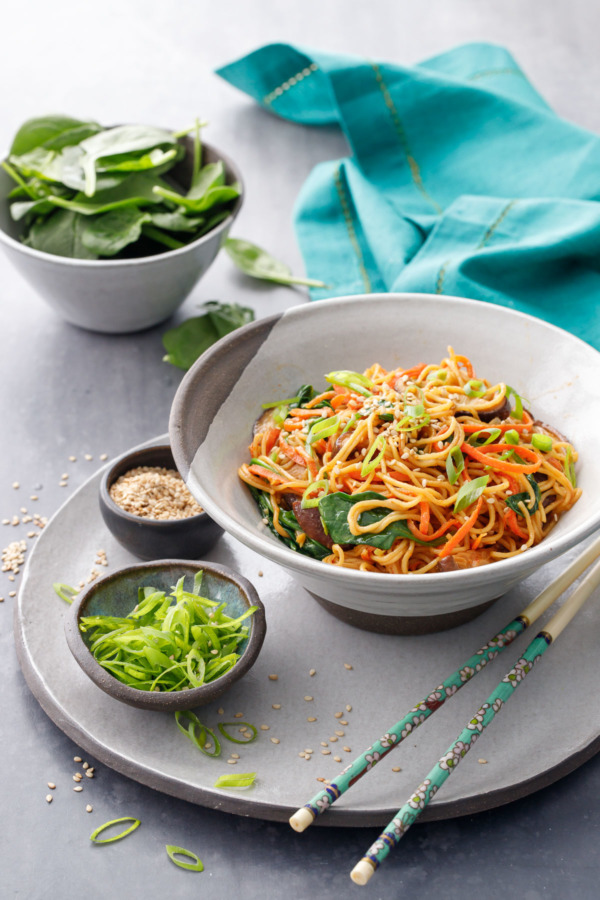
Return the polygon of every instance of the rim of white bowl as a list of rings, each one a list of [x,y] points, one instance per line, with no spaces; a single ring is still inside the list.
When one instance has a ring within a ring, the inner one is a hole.
[[[0,226],[0,242],[13,249],[33,258],[46,261],[51,260],[59,265],[97,269],[102,268],[135,266],[157,264],[161,259],[177,257],[186,253],[219,234],[229,226],[237,216],[243,204],[245,193],[245,187],[240,171],[237,166],[229,156],[209,143],[203,142],[203,149],[211,151],[230,169],[240,186],[240,194],[236,201],[232,210],[228,217],[208,232],[181,248],[171,249],[152,255],[123,259],[83,259],[60,256],[31,248],[9,235]],[[0,202],[5,202],[8,198],[1,198]]]
[[[521,573],[534,571],[547,562],[568,551],[600,529],[600,506],[580,524],[565,534],[552,538],[553,532],[539,544],[516,556],[496,561],[492,564],[458,571],[415,574],[386,574],[347,569],[332,566],[324,567],[320,561],[291,550],[269,533],[254,532],[236,522],[214,502],[193,479],[192,467],[193,459],[186,459],[179,437],[186,395],[199,370],[210,367],[214,358],[222,354],[226,346],[246,341],[249,334],[260,329],[269,329],[282,318],[301,316],[314,307],[311,302],[294,306],[281,313],[252,322],[223,337],[200,357],[185,375],[176,393],[172,406],[169,427],[171,445],[176,463],[190,491],[211,517],[230,534],[247,546],[283,566],[301,573],[333,577],[340,583],[356,584],[362,582],[377,593],[387,592],[386,587],[408,583],[421,586],[445,583],[466,578],[475,585],[486,584],[509,574],[509,567],[517,582]],[[444,303],[453,302],[535,323],[574,343],[575,347],[597,355],[600,368],[600,352],[576,336],[544,320],[525,313],[482,301],[450,295],[443,295]],[[440,295],[412,292],[390,292],[373,294],[347,295],[316,301],[318,307],[390,300],[417,300],[421,303],[440,302]]]

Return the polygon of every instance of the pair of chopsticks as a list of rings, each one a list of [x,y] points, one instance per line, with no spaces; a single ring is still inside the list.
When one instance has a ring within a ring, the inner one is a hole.
[[[290,825],[298,832],[304,831],[345,792],[429,717],[542,615],[558,598],[600,555],[600,538],[598,538],[510,623],[490,640],[411,710],[360,756],[355,759],[331,784],[320,791],[290,818]],[[365,886],[381,863],[418,817],[441,786],[550,645],[558,636],[600,584],[600,559],[563,605],[528,646],[516,663],[470,720],[444,755],[432,769],[351,872],[352,881]]]

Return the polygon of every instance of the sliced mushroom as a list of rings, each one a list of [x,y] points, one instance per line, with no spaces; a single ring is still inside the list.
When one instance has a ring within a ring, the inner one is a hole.
[[[477,413],[482,422],[488,424],[496,418],[504,420],[510,416],[512,411],[508,398],[504,397],[496,406],[483,410],[474,405],[460,408],[456,413],[457,415],[464,414],[470,414]]]
[[[296,499],[293,503],[293,511],[303,532],[310,538],[330,549],[333,547],[333,542],[329,536],[325,533],[318,508],[316,507],[302,508],[301,501]]]

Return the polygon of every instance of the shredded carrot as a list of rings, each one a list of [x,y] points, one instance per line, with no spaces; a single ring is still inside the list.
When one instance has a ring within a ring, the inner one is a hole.
[[[296,448],[287,443],[281,436],[279,439],[278,446],[285,455],[294,462],[302,466],[307,466],[307,454],[300,448]]]
[[[258,464],[254,464],[247,467],[249,472],[265,479],[273,484],[281,484],[286,482],[286,479],[277,473]]]
[[[484,422],[476,424],[470,423],[462,424],[463,431],[468,434],[472,434],[484,429],[496,429],[505,432],[509,430],[523,431],[529,429],[533,423],[533,420],[526,410],[523,411],[524,418],[523,422],[517,423],[510,423],[502,422],[496,425],[490,425]]]
[[[457,519],[453,518],[443,523],[434,533],[427,535],[423,535],[412,520],[408,519],[406,520],[409,528],[415,537],[422,541],[427,541],[427,542],[435,540],[442,536],[450,527],[457,527],[462,523]]]
[[[269,454],[277,442],[280,434],[280,428],[271,428],[268,432],[266,437],[265,446],[265,454]]]
[[[527,532],[525,532],[518,526],[516,514],[514,510],[508,507],[507,508],[504,513],[507,525],[514,534],[524,540],[528,540],[529,536]]]
[[[293,418],[299,418],[304,419],[306,418],[327,416],[329,411],[328,408],[320,409],[293,408],[289,410],[289,416]]]
[[[305,409],[310,409],[317,405],[320,402],[324,400],[329,400],[335,396],[335,391],[331,390],[320,394],[314,398],[309,402],[305,404]]]
[[[431,512],[429,504],[427,501],[422,501],[419,503],[420,513],[420,522],[419,529],[422,535],[426,535],[428,531],[430,519],[430,514]]]
[[[331,401],[331,404],[334,409],[336,409],[340,406],[344,405],[350,397],[350,393],[345,393],[339,394],[338,392]]]
[[[476,550],[479,546],[483,537],[483,533],[480,533],[471,543],[471,550]]]
[[[290,432],[296,430],[301,430],[305,424],[303,420],[299,419],[289,419],[289,418],[284,421],[283,426],[283,430]]]
[[[483,496],[481,495],[478,500],[476,508],[469,518],[465,521],[455,534],[450,538],[439,553],[439,558],[441,559],[449,555],[452,551],[464,538],[475,524],[480,513],[483,502]]]
[[[503,444],[490,444],[486,446],[486,452],[483,452],[467,443],[463,443],[460,450],[476,460],[497,470],[508,473],[523,474],[535,472],[542,466],[542,460],[534,451],[527,447],[519,446],[517,451],[521,457],[531,460],[531,464],[519,464],[497,459],[488,454],[517,449],[515,445]]]
[[[407,376],[410,378],[417,378],[426,366],[425,362],[414,366],[408,369],[402,370],[400,374],[402,376]]]

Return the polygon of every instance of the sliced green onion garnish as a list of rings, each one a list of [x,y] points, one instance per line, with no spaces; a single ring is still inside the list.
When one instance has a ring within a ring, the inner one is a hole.
[[[471,481],[466,482],[462,485],[456,497],[454,508],[454,513],[458,513],[469,506],[479,498],[486,486],[489,480],[489,476],[481,476]]]
[[[275,409],[273,416],[273,420],[276,425],[281,425],[285,420],[288,416],[289,410],[289,406],[285,404],[279,404]]]
[[[564,466],[565,474],[571,483],[573,487],[576,487],[576,477],[574,464],[572,460],[572,451],[570,445],[566,450]]]
[[[319,439],[329,437],[337,432],[339,425],[339,417],[336,415],[328,418],[321,418],[316,420],[311,427],[306,440],[306,443],[309,447]]]
[[[467,395],[472,398],[479,398],[485,395],[486,391],[482,381],[474,380],[470,380],[465,386],[465,391]]]
[[[346,433],[357,421],[361,417],[359,413],[354,413],[350,418],[345,426],[341,432],[342,435]]]
[[[165,847],[167,854],[173,863],[179,867],[187,870],[200,872],[204,870],[204,865],[197,855],[186,849],[173,845],[166,845]],[[191,862],[185,862],[176,858],[176,855],[183,856],[193,861]]]
[[[464,469],[465,464],[463,454],[459,447],[453,447],[446,460],[446,470],[448,479],[451,485],[455,484],[459,476]]]
[[[138,828],[141,823],[140,820],[133,817],[124,817],[108,821],[96,829],[90,836],[91,841],[98,844],[112,843],[125,837]],[[126,829],[114,836],[100,840],[98,838],[99,835],[111,826],[125,822],[129,822],[133,823],[130,827]]]
[[[258,733],[256,727],[250,723],[237,721],[239,722],[232,722],[218,723],[218,730],[225,739],[237,744],[248,744],[255,741]],[[241,728],[242,726],[252,731],[252,735],[250,738],[240,739],[235,738],[227,733],[226,728],[231,727],[236,727]]]
[[[501,434],[501,429],[491,427],[482,429],[472,434],[468,440],[469,444],[480,447],[484,446],[487,444],[495,442]],[[511,432],[506,432],[509,433],[518,434],[514,430]]]
[[[73,601],[74,597],[79,593],[79,589],[71,587],[65,584],[57,582],[53,584],[53,588],[58,596],[64,601],[70,605]]]
[[[534,448],[543,452],[551,452],[553,445],[552,438],[548,435],[536,433],[532,435],[531,443]]]
[[[374,386],[372,381],[367,377],[356,372],[345,370],[331,372],[325,376],[325,380],[332,384],[338,384],[364,396],[370,396]]]
[[[310,483],[302,495],[301,506],[303,508],[311,508],[317,506],[321,497],[325,496],[329,491],[329,484],[327,480],[321,480]],[[314,497],[308,497],[316,491],[319,491],[318,496]]]
[[[426,382],[437,380],[445,382],[447,378],[447,370],[443,369],[440,369],[435,371],[431,372],[427,375]]]
[[[252,772],[253,773],[242,773],[235,775],[226,775],[220,776],[214,784],[214,787],[221,788],[235,788],[248,787],[254,784],[256,777],[256,773]]]
[[[513,396],[515,403],[515,407],[511,414],[515,418],[519,420],[523,420],[523,400],[521,396],[511,387],[507,385],[506,388],[506,396],[508,397]]]
[[[361,476],[363,478],[376,468],[385,454],[386,444],[386,440],[384,435],[380,434],[373,443],[369,449],[364,459],[361,469]],[[372,456],[378,451],[376,458]]]
[[[261,404],[261,408],[266,410],[267,409],[273,408],[286,405],[287,406],[294,404],[298,401],[299,397],[298,396],[283,399],[271,402]]]
[[[201,723],[197,716],[192,711],[182,710],[175,711],[175,719],[178,727],[204,755],[214,758],[220,756],[221,750],[221,745],[215,733],[209,728]],[[211,742],[214,748],[212,752],[205,745]],[[183,724],[181,720],[186,720],[191,724],[187,727]],[[211,741],[206,741],[208,736]]]
[[[510,443],[508,444],[518,445],[520,438],[519,432],[514,429],[509,429],[511,430],[506,431],[504,437],[504,443]]]

